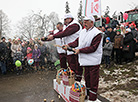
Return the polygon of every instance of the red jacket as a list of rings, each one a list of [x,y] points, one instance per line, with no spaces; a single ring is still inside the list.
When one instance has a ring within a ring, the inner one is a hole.
[[[30,59],[32,59],[32,53],[28,53],[27,56],[27,61]]]

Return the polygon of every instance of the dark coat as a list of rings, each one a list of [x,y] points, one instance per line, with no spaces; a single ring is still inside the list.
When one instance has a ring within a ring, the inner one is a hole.
[[[131,32],[130,32],[126,34],[125,35],[123,43],[123,46],[129,46],[129,51],[125,51],[123,52],[125,60],[126,59],[131,59],[132,60],[135,56],[134,50],[135,46],[135,41],[134,40]]]
[[[7,45],[7,49],[8,51],[7,50],[8,53],[9,58],[11,55],[11,51],[12,53],[11,48],[11,42],[8,42]]]
[[[46,46],[44,45],[40,46],[39,46],[41,53],[42,56],[46,56],[47,50]]]
[[[114,42],[114,38],[116,34],[113,30],[112,32],[107,32],[107,37],[110,37],[110,41],[113,43]]]
[[[131,31],[134,39],[135,37],[138,41],[138,31],[134,29],[131,29]]]
[[[40,49],[34,50],[36,49],[33,49],[32,58],[33,58],[35,62],[39,62],[40,60],[40,57],[41,53]],[[37,58],[38,56],[39,58]]]
[[[119,23],[117,20],[113,20],[111,24],[112,27],[115,28],[117,28],[115,27],[120,24]]]
[[[27,49],[24,45],[24,48],[23,46],[21,51],[25,57],[27,54]]]
[[[1,62],[5,62],[7,58],[6,53],[6,47],[4,43],[2,41],[0,44],[0,60]]]

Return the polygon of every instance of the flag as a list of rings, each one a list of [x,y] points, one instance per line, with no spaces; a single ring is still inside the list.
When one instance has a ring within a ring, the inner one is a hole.
[[[85,16],[90,15],[94,15],[101,16],[101,0],[83,0],[83,15]]]

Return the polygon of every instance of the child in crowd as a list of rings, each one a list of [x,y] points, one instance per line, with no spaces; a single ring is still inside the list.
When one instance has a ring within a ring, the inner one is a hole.
[[[25,58],[26,58],[26,62],[27,70],[31,69],[29,70],[31,70],[33,69],[29,67],[28,69],[28,61],[31,59],[32,59],[32,52],[31,54],[32,49],[29,47],[27,47],[27,54]]]
[[[28,62],[30,59],[32,59],[32,52],[31,54],[32,49],[29,47],[27,47],[27,56],[26,57]]]
[[[105,67],[105,68],[109,68],[110,66],[110,59],[113,47],[112,43],[110,42],[110,38],[108,36],[106,39],[106,42],[103,48],[103,54],[106,66]]]
[[[23,53],[22,53],[20,48],[19,47],[15,53],[14,53],[13,58],[14,64],[18,59],[21,63],[25,60],[24,59]],[[19,67],[16,66],[17,75],[22,74],[22,65]]]
[[[39,48],[38,50],[38,45],[36,44],[35,43],[32,55],[32,57],[34,60],[34,65],[35,71],[40,70],[39,65],[41,52]]]

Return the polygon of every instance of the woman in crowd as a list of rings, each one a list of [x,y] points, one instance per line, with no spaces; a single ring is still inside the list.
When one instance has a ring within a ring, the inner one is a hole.
[[[122,34],[124,38],[125,36],[126,30],[124,26],[125,25],[121,25],[120,27],[121,31],[121,36]]]
[[[135,47],[134,44],[135,43],[132,35],[131,30],[130,28],[127,28],[126,31],[123,43],[123,53],[125,61],[126,62],[131,62],[133,60],[134,56],[134,55],[133,52],[134,54],[133,47]]]
[[[14,52],[15,54],[18,50],[18,49],[22,50],[21,46],[18,41],[17,39],[14,39],[12,44],[11,47],[11,52],[12,50],[11,55],[13,59],[14,56]],[[15,60],[13,60],[13,61],[15,65]]]
[[[35,43],[32,55],[32,57],[34,60],[34,65],[35,71],[40,70],[39,65],[41,52],[39,48],[38,50],[38,45],[36,44]]]
[[[21,63],[21,66],[17,67],[19,66],[16,66],[17,75],[18,75],[22,73],[22,64],[24,60],[24,56],[22,52],[21,51],[20,46],[15,53],[14,52],[13,59],[13,60],[15,64],[18,59]]]
[[[28,43],[28,46],[26,47],[31,47],[29,48],[34,49],[34,42],[31,38]]]

